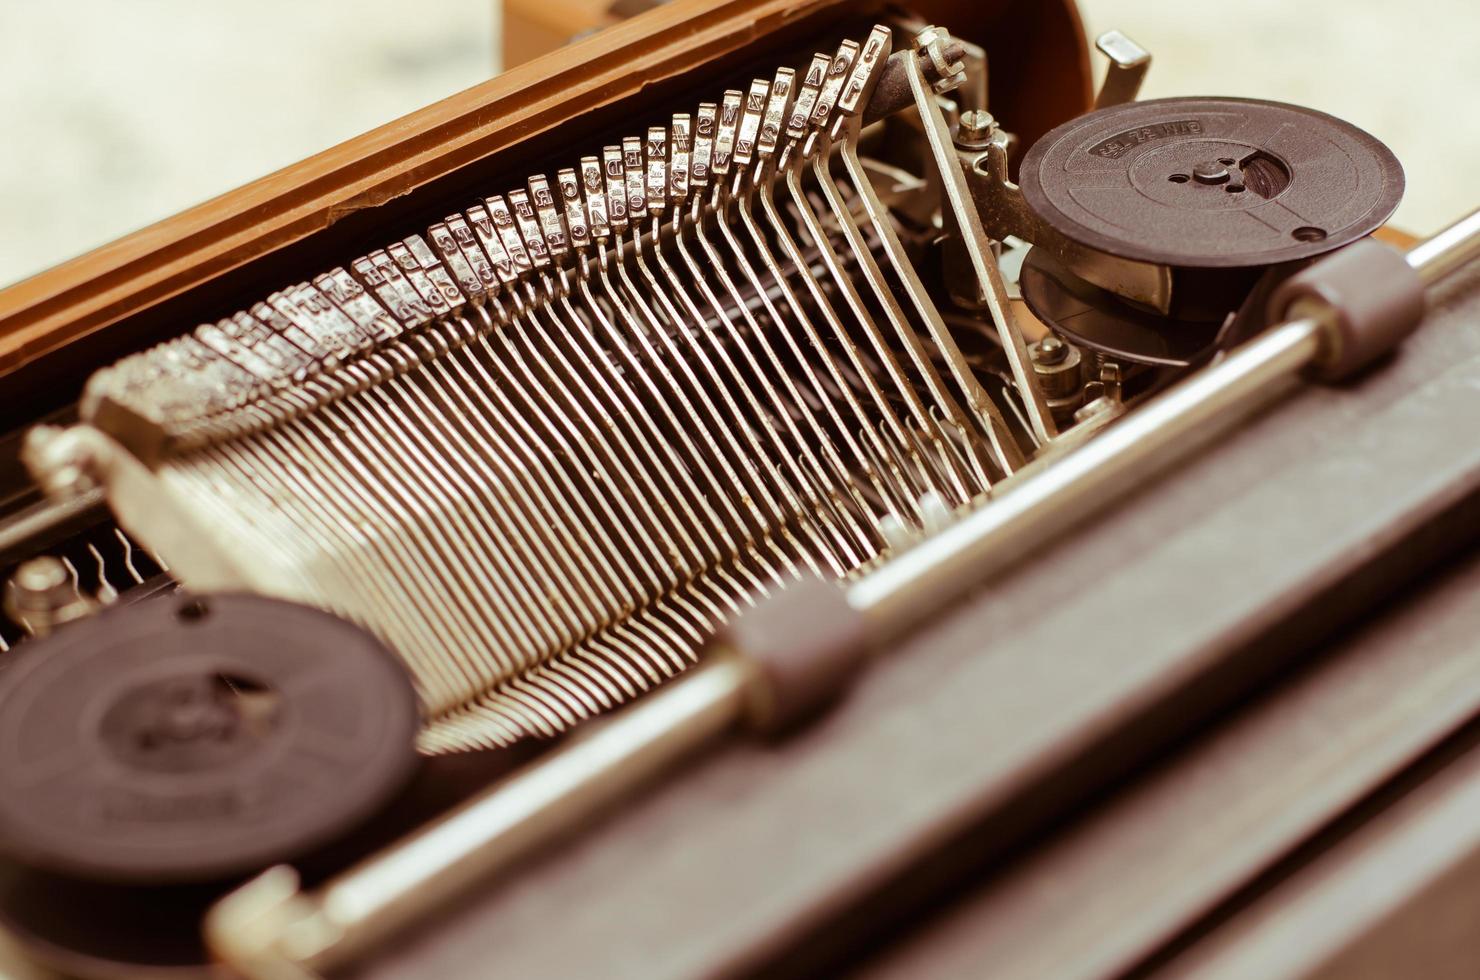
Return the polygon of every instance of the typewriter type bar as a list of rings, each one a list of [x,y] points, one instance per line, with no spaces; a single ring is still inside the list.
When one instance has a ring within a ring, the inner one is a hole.
[[[373,628],[411,667],[428,718],[422,748],[434,753],[557,733],[634,697],[691,665],[706,639],[732,615],[799,576],[849,577],[945,510],[966,507],[1023,466],[1056,432],[1000,279],[977,247],[977,272],[995,299],[986,316],[1011,365],[1011,383],[988,392],[927,288],[857,149],[868,112],[916,110],[944,132],[936,95],[965,81],[960,45],[935,28],[891,56],[892,30],[883,26],[796,71],[787,67],[647,131],[471,207],[182,338],[129,357],[92,378],[81,410],[102,435],[33,440],[33,457],[58,491],[88,480],[65,456],[115,455],[112,502],[126,526],[151,527],[185,583],[196,589],[248,588],[315,604]],[[937,152],[961,216],[971,210],[948,136]]]

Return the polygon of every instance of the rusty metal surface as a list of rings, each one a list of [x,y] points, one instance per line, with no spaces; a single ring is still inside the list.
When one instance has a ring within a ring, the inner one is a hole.
[[[1394,361],[1344,389],[1312,389],[1246,427],[1217,448],[920,636],[875,667],[852,699],[819,725],[780,747],[735,746],[639,799],[542,862],[466,903],[436,927],[385,955],[371,975],[391,976],[414,969],[468,976],[493,955],[504,971],[542,976],[694,976],[783,967],[803,973],[853,945],[923,890],[980,861],[1000,858],[1050,817],[1168,743],[1203,715],[1260,678],[1288,668],[1291,655],[1474,532],[1470,509],[1480,488],[1480,447],[1471,436],[1472,405],[1480,374],[1480,295],[1471,276]]]

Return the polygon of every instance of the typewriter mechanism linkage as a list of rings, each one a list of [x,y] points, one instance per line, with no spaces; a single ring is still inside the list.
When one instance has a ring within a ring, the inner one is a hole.
[[[651,686],[690,664],[707,637],[740,608],[802,573],[844,578],[886,554],[888,539],[924,529],[923,512],[957,510],[984,496],[1058,432],[984,238],[973,237],[973,271],[983,284],[1003,377],[984,376],[967,361],[858,152],[865,110],[882,74],[905,75],[884,88],[922,108],[960,214],[975,219],[936,94],[965,80],[964,63],[889,56],[891,32],[879,27],[869,37],[696,109],[504,195],[494,195],[441,223],[95,375],[81,407],[92,428],[34,436],[33,457],[53,484],[99,468],[116,512],[196,590],[250,589],[323,606],[371,627],[407,660],[424,700],[426,751],[503,744],[530,734],[552,735]],[[945,49],[948,34],[922,38],[921,51]]]
[[[1365,239],[1390,216],[1402,194],[1403,170],[1384,145],[1348,124],[1299,107],[1237,99],[1134,100],[1150,56],[1118,31],[1099,39],[1111,65],[1093,112],[1060,124],[1020,156],[1012,120],[989,113],[984,51],[941,28],[899,19],[599,146],[572,146],[568,160],[394,242],[272,292],[258,303],[98,370],[85,387],[78,426],[33,428],[24,455],[35,479],[60,501],[102,492],[118,524],[101,530],[129,576],[117,589],[95,541],[98,587],[82,588],[73,562],[36,557],[11,576],[6,612],[30,637],[7,657],[89,658],[85,686],[36,668],[0,673],[0,707],[48,697],[113,720],[69,752],[124,762],[81,766],[65,793],[120,801],[129,767],[173,772],[180,779],[139,785],[127,805],[166,808],[226,841],[268,808],[291,807],[300,773],[278,779],[262,757],[351,766],[366,778],[341,794],[304,796],[312,815],[264,851],[152,868],[147,856],[180,828],[144,827],[129,867],[90,860],[109,839],[67,848],[0,801],[6,850],[45,873],[208,893],[183,905],[204,920],[209,951],[251,977],[305,976],[335,966],[566,831],[700,746],[738,728],[775,736],[825,710],[888,644],[1306,378],[1347,378],[1392,349],[1422,318],[1425,290],[1477,252],[1475,215],[1405,256]],[[460,808],[302,889],[294,863],[360,826],[427,758],[474,750],[514,751],[580,729]],[[371,721],[398,718],[399,676],[378,687],[346,660],[307,683],[291,666],[321,647],[406,666],[421,724],[387,724],[353,763],[341,754]],[[233,805],[205,808],[196,770],[211,770]],[[324,624],[311,642],[265,625],[302,616]],[[269,869],[224,897],[222,881]]]

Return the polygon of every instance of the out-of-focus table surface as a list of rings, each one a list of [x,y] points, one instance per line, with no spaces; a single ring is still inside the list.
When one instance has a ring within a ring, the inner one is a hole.
[[[353,9],[283,0],[227,5],[168,0],[123,4],[102,0],[75,0],[67,4],[0,3],[0,186],[0,285],[8,284],[485,79],[500,69],[504,18],[537,6],[549,32],[553,13],[570,22],[572,33],[589,27],[601,0],[442,0],[427,4],[361,0]],[[1480,115],[1469,102],[1480,89],[1480,62],[1473,50],[1480,12],[1472,0],[1428,0],[1416,5],[1347,0],[1247,0],[1227,10],[1149,0],[1080,0],[1090,34],[1116,26],[1148,47],[1156,58],[1143,95],[1234,94],[1303,103],[1348,119],[1390,144],[1408,170],[1410,190],[1394,222],[1419,234],[1429,234],[1476,203],[1466,161],[1480,143]]]

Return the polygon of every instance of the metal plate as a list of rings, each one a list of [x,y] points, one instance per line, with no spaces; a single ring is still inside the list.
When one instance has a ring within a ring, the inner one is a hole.
[[[1075,345],[1092,349],[1118,361],[1162,367],[1184,368],[1207,357],[1218,337],[1221,322],[1176,321],[1131,307],[1109,292],[1072,275],[1044,249],[1032,248],[1023,263],[1019,280],[1020,293],[1035,317]]]
[[[1314,110],[1267,101],[1207,97],[1161,99],[1112,107],[1082,116],[1050,131],[1027,152],[1021,167],[1020,184],[1027,203],[1039,217],[1070,239],[1116,256],[1186,268],[1225,268],[1269,265],[1318,255],[1372,232],[1393,212],[1402,196],[1405,175],[1388,147],[1355,126]]]
[[[97,881],[143,883],[206,881],[242,874],[307,852],[343,834],[380,808],[413,772],[418,714],[411,685],[399,664],[373,636],[326,613],[264,597],[236,595],[158,600],[110,610],[18,650],[0,675],[0,851],[24,865]]]

